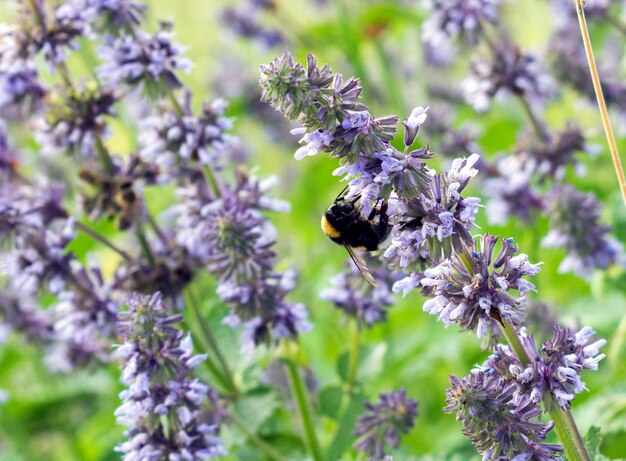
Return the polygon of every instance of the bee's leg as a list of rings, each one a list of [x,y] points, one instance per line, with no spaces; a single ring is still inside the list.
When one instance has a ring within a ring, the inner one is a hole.
[[[388,206],[386,201],[383,201],[381,205],[380,210],[379,222],[377,228],[377,232],[382,241],[389,233],[389,218],[387,214],[387,210]]]
[[[377,199],[377,200],[374,205],[374,206],[371,211],[367,218],[368,221],[371,221],[375,216],[378,211],[379,211],[377,207],[380,200],[381,199]],[[382,212],[382,205],[380,211]],[[386,204],[385,206],[385,211],[386,209]]]

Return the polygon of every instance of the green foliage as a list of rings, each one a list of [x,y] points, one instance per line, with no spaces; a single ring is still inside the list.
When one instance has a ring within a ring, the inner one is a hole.
[[[403,445],[394,455],[396,460],[454,461],[479,459],[453,416],[442,413],[449,374],[464,374],[487,357],[474,337],[446,328],[422,311],[423,298],[413,293],[404,299],[398,296],[386,322],[362,331],[356,389],[346,398],[349,335],[340,313],[317,295],[341,269],[346,252],[327,241],[319,229],[319,218],[343,186],[331,173],[338,163],[320,156],[297,163],[292,159],[298,140],[278,141],[264,128],[269,120],[254,115],[255,98],[246,93],[232,96],[229,115],[236,119],[234,132],[250,152],[252,164],[258,164],[261,175],[280,175],[277,196],[290,200],[292,212],[269,216],[276,227],[280,268],[293,267],[299,271],[299,284],[291,299],[306,303],[315,329],[301,338],[303,359],[315,376],[313,399],[316,411],[316,428],[329,460],[355,460],[351,452],[354,424],[366,400],[375,399],[379,393],[402,387],[420,402],[415,428],[402,439]],[[106,461],[120,458],[112,448],[122,440],[123,429],[115,424],[114,412],[119,403],[119,373],[116,365],[67,375],[52,375],[43,364],[41,351],[14,336],[0,347],[0,388],[8,391],[10,399],[0,406],[0,461]],[[311,52],[345,76],[358,75],[364,86],[363,99],[377,114],[396,113],[404,119],[412,106],[428,104],[424,82],[409,81],[399,71],[390,85],[386,65],[393,64],[419,71],[422,51],[418,44],[422,13],[408,2],[332,1],[333,13],[315,15],[311,2],[281,2],[279,24],[290,23],[286,32],[295,42],[291,50],[297,60]],[[592,283],[556,272],[564,252],[540,248],[540,239],[547,233],[547,219],[539,218],[534,228],[525,228],[515,219],[504,226],[488,226],[482,211],[477,224],[489,233],[514,237],[532,261],[545,261],[537,280],[540,298],[552,306],[559,318],[571,324],[589,324],[608,340],[607,357],[597,372],[583,377],[590,392],[578,395],[573,408],[578,425],[589,429],[585,441],[595,461],[623,458],[626,452],[626,316],[626,273],[618,269],[594,276]],[[226,312],[215,294],[215,283],[207,275],[192,284],[202,312],[243,392],[231,410],[265,441],[294,461],[307,460],[296,413],[287,387],[284,393],[264,383],[275,354],[261,347],[249,360],[240,355],[239,333],[221,324]],[[191,0],[150,0],[151,18],[174,18],[177,41],[189,46],[188,54],[197,67],[184,80],[197,94],[207,98],[219,96],[214,88],[225,56],[236,56],[251,92],[255,92],[259,65],[279,54],[278,50],[264,50],[243,41],[230,41],[218,21],[220,8],[232,2]],[[479,144],[489,158],[501,152],[510,153],[525,122],[523,113],[512,105],[500,104],[484,116],[464,107],[456,113],[455,124],[471,123],[479,128]],[[626,243],[626,212],[620,202],[608,154],[604,148],[598,156],[583,160],[591,174],[581,179],[568,171],[568,178],[587,190],[593,190],[606,205],[606,220],[618,228],[617,237]],[[593,105],[573,109],[576,100],[565,90],[559,105],[547,109],[548,123],[556,126],[574,116],[591,131],[590,142],[604,146]],[[547,27],[540,1],[524,7],[528,14],[518,14],[522,1],[506,7],[507,23],[518,36]],[[230,452],[226,460],[247,461],[264,459],[242,433],[231,426],[221,434]],[[137,130],[130,114],[120,113],[122,122],[114,121],[111,145],[123,154],[133,151]],[[83,261],[89,253],[101,261],[108,276],[119,258],[111,250],[99,250],[90,238],[80,235],[69,248]],[[177,199],[172,191],[145,191],[156,215]],[[104,219],[89,225],[115,242],[123,237],[114,224]],[[83,42],[82,60],[71,63],[78,73],[88,74],[95,51]],[[192,314],[185,312],[185,320],[199,348],[205,342]],[[28,133],[20,132],[20,147],[37,150]],[[0,4],[0,18],[11,18],[5,6]],[[60,178],[67,174],[62,166],[55,167]],[[290,127],[285,124],[277,128],[283,136]],[[620,149],[626,151],[626,139],[620,139]],[[539,43],[542,37],[532,37],[528,43]],[[199,370],[200,376],[210,380],[208,372]],[[428,140],[437,154],[436,141]]]

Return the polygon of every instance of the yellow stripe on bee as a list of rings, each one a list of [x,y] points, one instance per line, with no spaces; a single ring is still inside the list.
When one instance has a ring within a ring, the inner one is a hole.
[[[338,230],[329,223],[325,215],[323,215],[321,221],[321,227],[324,233],[330,238],[339,238],[341,234]]]

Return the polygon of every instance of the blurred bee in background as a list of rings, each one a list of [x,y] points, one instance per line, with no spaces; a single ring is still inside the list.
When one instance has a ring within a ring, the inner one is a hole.
[[[376,282],[368,270],[365,261],[357,254],[355,250],[371,252],[377,250],[379,246],[388,236],[391,230],[387,213],[387,202],[383,200],[380,204],[377,202],[368,216],[364,215],[361,208],[357,203],[360,197],[350,200],[345,199],[346,187],[338,196],[322,217],[321,224],[322,230],[328,238],[337,244],[344,246],[355,264],[367,282],[375,288]]]
[[[84,196],[83,207],[93,220],[105,215],[110,219],[119,216],[118,229],[123,230],[129,229],[139,216],[141,211],[140,198],[135,189],[135,181],[142,179],[149,183],[154,181],[158,173],[144,163],[137,157],[133,157],[125,171],[115,175],[101,174],[83,166],[79,171],[79,176],[82,180],[91,185],[98,191],[93,196]]]

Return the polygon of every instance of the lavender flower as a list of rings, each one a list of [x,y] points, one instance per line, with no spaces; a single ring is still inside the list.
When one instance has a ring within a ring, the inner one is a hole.
[[[332,302],[335,306],[350,316],[370,326],[376,323],[385,321],[387,314],[387,308],[391,306],[393,302],[391,287],[394,280],[393,274],[384,269],[372,270],[370,264],[370,271],[377,283],[375,288],[364,281],[363,277],[352,261],[347,261],[346,270],[332,278],[331,283],[332,287],[323,290],[319,298]]]
[[[560,272],[573,272],[582,277],[589,278],[592,274],[594,269],[605,269],[614,264],[624,266],[626,262],[621,244],[616,239],[609,235],[611,227],[600,222],[601,206],[592,193],[583,193],[568,185],[555,185],[551,190],[546,198],[547,212],[551,219],[550,231],[541,244],[546,247],[557,247],[565,249],[567,255],[558,268]]]
[[[3,287],[2,293],[0,293],[0,318],[2,319],[3,325],[11,330],[21,333],[30,342],[34,344],[46,343],[52,339],[53,335],[53,326],[50,316],[38,306],[33,298],[31,293],[22,291],[7,289]]]
[[[555,75],[558,80],[572,87],[583,95],[589,100],[595,102],[595,91],[589,70],[584,48],[579,46],[580,30],[576,20],[568,20],[557,26],[554,34],[550,41],[548,49],[550,50],[552,67]],[[607,105],[616,107],[622,110],[626,109],[626,86],[621,79],[611,79],[615,72],[602,71],[602,62],[599,62],[600,72],[603,76],[601,86]],[[561,11],[566,10],[575,12],[569,4],[566,8],[561,5]],[[585,11],[594,6],[590,3],[586,6]],[[594,2],[594,5],[601,6],[603,2]]]
[[[526,300],[525,293],[535,289],[534,285],[522,277],[536,275],[539,271],[538,264],[531,264],[525,254],[515,255],[518,247],[509,239],[502,239],[502,249],[494,261],[493,254],[498,238],[485,233],[481,240],[481,251],[476,250],[453,254],[450,259],[446,259],[437,266],[424,272],[424,277],[409,284],[405,279],[394,284],[394,291],[404,290],[404,294],[418,284],[432,290],[432,298],[426,301],[423,310],[436,316],[447,325],[457,324],[464,330],[475,331],[478,337],[487,336],[490,332],[492,336],[499,334],[498,322],[503,318],[507,318],[514,323],[519,323],[523,318],[523,308]],[[515,298],[508,293],[511,289],[516,291],[522,296]]]
[[[150,97],[158,96],[166,92],[170,89],[182,86],[175,73],[179,71],[187,72],[191,66],[191,62],[183,56],[184,48],[172,42],[171,23],[162,22],[159,32],[152,36],[142,31],[137,31],[134,36],[124,36],[109,39],[105,46],[101,49],[100,55],[104,63],[97,71],[100,81],[112,87],[122,83],[132,86],[142,85],[145,94]]]
[[[291,120],[298,120],[304,127],[296,132],[303,135],[302,142],[308,143],[296,152],[297,159],[322,151],[338,158],[341,165],[334,173],[349,181],[346,197],[359,200],[361,209],[367,216],[375,203],[381,200],[388,201],[392,221],[400,224],[398,236],[385,257],[397,259],[396,266],[404,267],[421,252],[420,247],[427,241],[434,259],[438,259],[442,253],[449,256],[452,246],[460,247],[463,240],[472,240],[469,233],[478,205],[478,198],[463,199],[460,194],[477,171],[472,168],[478,156],[456,160],[450,172],[437,175],[424,164],[432,155],[427,146],[409,152],[409,147],[427,116],[426,109],[418,106],[405,122],[405,152],[397,151],[390,143],[396,129],[397,117],[374,118],[359,100],[361,89],[357,80],[353,78],[344,83],[341,74],[333,74],[328,65],[319,69],[314,56],[308,56],[307,71],[299,64],[295,64],[287,52],[283,57],[261,67],[261,85],[263,89],[263,100],[269,103]]]
[[[31,6],[23,5],[19,11],[18,26],[5,30],[0,43],[0,61],[12,60],[10,61],[26,60],[33,57],[38,53],[42,53],[52,69],[66,61],[68,50],[74,50],[78,48],[78,37],[91,37],[92,10],[88,8],[84,0],[74,0],[65,2],[55,7],[51,15],[47,14],[42,0],[34,0]]]
[[[314,150],[328,152],[334,157],[340,158],[342,164],[348,163],[353,164],[357,162],[359,156],[371,157],[374,153],[385,152],[396,130],[397,117],[376,118],[370,115],[366,107],[358,101],[362,90],[357,79],[352,78],[345,82],[340,74],[334,74],[327,65],[318,68],[315,56],[309,55],[307,59],[307,69],[298,63],[294,63],[290,53],[285,53],[282,58],[276,59],[269,64],[261,66],[261,85],[263,89],[262,100],[281,112],[289,119],[300,121],[309,135],[305,140]]]
[[[282,44],[286,41],[280,30],[266,27],[261,24],[259,14],[262,10],[270,10],[274,8],[273,2],[269,1],[263,1],[249,0],[238,9],[234,8],[226,8],[222,13],[222,19],[227,26],[236,34],[244,38],[250,39],[258,42],[265,47],[274,47]]]
[[[135,27],[140,26],[146,11],[147,5],[129,0],[88,0],[91,6],[95,11],[94,15],[98,15],[100,20],[99,28],[108,33],[114,35],[119,35],[124,32],[128,33],[132,33]]]
[[[194,257],[183,247],[175,243],[172,235],[163,235],[166,240],[156,239],[149,239],[148,243],[151,253],[151,259],[144,255],[134,258],[131,262],[126,261],[117,268],[114,277],[114,289],[130,292],[148,293],[157,286],[167,301],[180,310],[184,306],[182,294],[185,287],[192,281],[194,276],[201,268],[201,261]]]
[[[576,162],[575,153],[586,150],[585,139],[579,127],[573,124],[568,124],[564,129],[549,136],[547,140],[537,140],[535,136],[530,136],[525,139],[533,139],[526,142],[520,142],[521,145],[516,152],[516,156],[520,158],[521,163],[528,164],[536,173],[539,177],[540,181],[550,178],[559,180],[563,179],[566,165],[575,165],[578,171],[582,171],[584,166]]]
[[[163,304],[161,296],[157,293],[149,297],[134,296],[129,302],[129,311],[119,315],[119,322],[125,342],[116,352],[125,362],[121,381],[129,387],[119,394],[124,403],[115,411],[118,423],[129,427],[125,434],[128,439],[116,449],[124,454],[123,460],[179,460],[212,459],[226,454],[221,442],[217,435],[218,427],[202,422],[202,409],[212,391],[197,379],[192,379],[193,369],[206,358],[193,353],[192,339],[174,326],[181,320],[181,315],[171,315]]]
[[[449,257],[453,248],[461,252],[465,246],[472,244],[473,240],[469,231],[473,226],[480,199],[473,197],[464,198],[460,195],[478,171],[472,167],[479,159],[478,155],[473,155],[468,158],[455,159],[447,172],[433,176],[429,192],[418,197],[413,197],[400,207],[403,222],[393,234],[391,243],[384,253],[386,259],[394,261],[391,266],[410,269],[414,262],[421,260],[422,246],[428,244],[430,257],[437,262],[442,256]],[[406,186],[411,187],[410,183]]]
[[[428,3],[432,14],[424,23],[422,29],[422,41],[432,49],[436,49],[459,36],[463,38],[466,44],[474,45],[482,32],[482,22],[489,22],[495,25],[498,21],[498,14],[499,0],[432,0]]]
[[[40,81],[35,67],[32,62],[16,62],[4,63],[0,56],[0,108],[5,114],[16,115],[20,113],[23,107],[27,113],[33,111],[39,108],[42,99],[46,92]]]
[[[266,196],[267,185],[239,169],[234,187],[224,183],[219,184],[220,197],[215,197],[213,192],[208,190],[206,183],[199,181],[184,190],[181,204],[174,207],[170,213],[178,218],[177,241],[193,256],[206,265],[208,270],[220,280],[217,292],[222,301],[231,307],[231,313],[224,322],[234,327],[246,322],[242,336],[245,351],[250,351],[261,342],[295,336],[310,329],[304,306],[288,302],[283,298],[295,287],[295,275],[291,272],[281,274],[274,271],[275,257],[273,250],[275,231],[272,225],[259,211],[266,209],[284,211],[284,204]]]
[[[113,108],[116,98],[111,90],[100,89],[93,86],[89,86],[80,92],[71,90],[65,95],[52,100],[44,117],[40,119],[36,137],[42,148],[42,154],[47,155],[64,150],[90,157],[95,156],[98,139],[108,136],[108,127],[103,118],[114,114]]]
[[[580,377],[583,370],[597,370],[599,362],[606,357],[598,352],[606,343],[603,338],[589,343],[595,332],[589,327],[584,327],[576,332],[554,323],[552,340],[543,343],[538,353],[532,336],[527,335],[524,330],[519,333],[523,347],[530,360],[529,364],[522,364],[508,346],[498,345],[494,354],[480,367],[487,373],[496,373],[505,381],[514,383],[518,388],[516,393],[520,395],[528,395],[532,401],[539,403],[547,392],[552,395],[559,406],[568,408],[575,395],[586,389]]]
[[[510,217],[515,216],[528,223],[535,212],[543,210],[543,201],[541,196],[533,190],[531,183],[536,171],[537,163],[528,161],[524,156],[511,155],[497,157],[488,171],[493,175],[484,181],[484,192],[488,199],[487,214],[489,222],[493,224],[504,224]]]
[[[553,91],[553,83],[549,75],[542,70],[534,56],[522,53],[516,46],[509,43],[501,43],[493,46],[491,61],[477,60],[473,61],[470,68],[471,74],[463,83],[463,88],[466,101],[478,111],[485,111],[489,106],[490,100],[503,90],[512,94],[523,97],[534,103],[540,103],[551,97]]]
[[[539,420],[541,410],[538,404],[525,395],[516,396],[516,384],[504,382],[496,374],[475,370],[471,374],[461,379],[454,376],[450,377],[452,387],[446,391],[447,405],[443,410],[449,413],[456,413],[457,420],[462,420],[463,432],[485,459],[494,461],[504,459],[518,460],[529,459],[540,461],[552,461],[561,460],[560,454],[564,449],[559,445],[542,443],[553,427],[555,423],[542,424]]]
[[[368,411],[358,417],[354,433],[358,438],[354,445],[355,449],[366,454],[376,460],[382,459],[385,454],[386,447],[397,448],[400,443],[400,435],[408,433],[414,424],[414,420],[418,414],[417,407],[418,401],[407,397],[405,388],[398,390],[380,394],[380,401],[375,404],[367,401],[364,405]]]
[[[115,332],[115,321],[118,310],[118,305],[113,299],[112,287],[105,283],[100,270],[94,263],[88,268],[82,267],[77,261],[73,260],[71,266],[71,275],[66,275],[66,279],[70,280],[69,287],[59,293],[57,303],[50,307],[54,321],[54,344],[46,359],[47,364],[51,370],[67,372],[94,359],[106,362],[110,359],[110,344]]]
[[[219,99],[203,104],[201,113],[198,117],[192,114],[190,93],[188,93],[180,115],[164,108],[158,113],[144,120],[141,127],[142,131],[139,136],[140,150],[142,156],[158,165],[165,178],[186,173],[190,164],[209,165],[215,170],[219,170],[232,151],[238,148],[239,140],[225,132],[232,128],[232,120],[225,116],[226,104],[225,100]]]

